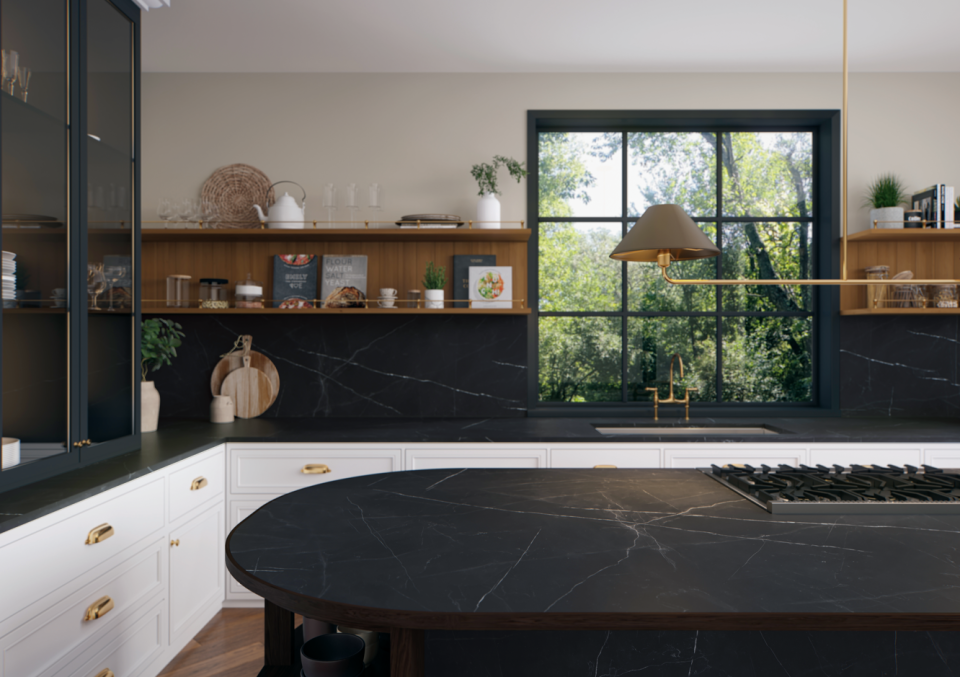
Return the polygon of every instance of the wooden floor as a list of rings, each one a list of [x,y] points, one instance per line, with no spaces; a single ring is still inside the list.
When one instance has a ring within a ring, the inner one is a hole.
[[[262,609],[224,609],[206,625],[161,673],[159,677],[256,677],[263,666],[264,651],[263,644],[263,620],[264,614]],[[297,616],[298,626],[301,619]]]

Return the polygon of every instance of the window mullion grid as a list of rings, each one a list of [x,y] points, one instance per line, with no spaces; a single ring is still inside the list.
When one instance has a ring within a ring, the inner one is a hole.
[[[722,227],[723,207],[723,175],[722,152],[722,133],[719,129],[716,134],[716,221],[717,246],[721,251],[720,256],[716,257],[716,280],[722,279],[722,255],[723,233]],[[717,285],[715,289],[717,314],[716,321],[716,402],[722,402],[723,374],[723,343],[722,320],[723,305],[722,286]]]
[[[621,261],[621,397],[623,402],[628,402],[628,387],[627,383],[629,368],[629,356],[628,319],[627,312],[629,308],[628,301],[628,290],[627,261]],[[622,153],[621,186],[622,193],[621,206],[621,239],[626,236],[628,225],[627,219],[628,211],[628,132],[622,132]]]

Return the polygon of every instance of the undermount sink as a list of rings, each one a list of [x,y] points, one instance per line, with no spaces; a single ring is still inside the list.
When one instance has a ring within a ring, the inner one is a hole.
[[[621,426],[594,425],[595,429],[602,435],[653,435],[718,436],[751,436],[778,435],[782,433],[764,426],[705,426],[701,425],[685,426],[668,426],[646,425]]]

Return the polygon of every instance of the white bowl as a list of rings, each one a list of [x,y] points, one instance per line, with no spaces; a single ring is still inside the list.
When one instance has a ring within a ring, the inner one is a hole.
[[[20,439],[14,438],[2,437],[2,458],[0,458],[0,467],[6,469],[20,464]]]

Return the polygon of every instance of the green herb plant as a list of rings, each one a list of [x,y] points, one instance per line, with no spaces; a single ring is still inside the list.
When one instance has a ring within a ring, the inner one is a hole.
[[[177,356],[176,349],[181,346],[184,335],[180,324],[167,319],[154,318],[142,322],[141,343],[141,366],[142,380],[147,382],[147,375],[149,371],[156,371],[163,366],[170,366],[173,358]]]
[[[473,165],[471,172],[474,179],[479,183],[479,195],[483,196],[487,193],[500,194],[497,181],[497,170],[502,166],[506,167],[511,177],[515,178],[518,183],[530,173],[523,168],[523,164],[511,158],[496,155],[491,163],[484,163]]]
[[[425,275],[423,281],[424,288],[431,290],[443,289],[446,282],[445,267],[439,267],[435,266],[434,262],[430,261],[426,265]]]
[[[864,206],[876,209],[895,207],[908,202],[908,197],[904,183],[895,175],[891,173],[881,175],[870,184],[864,202]]]

